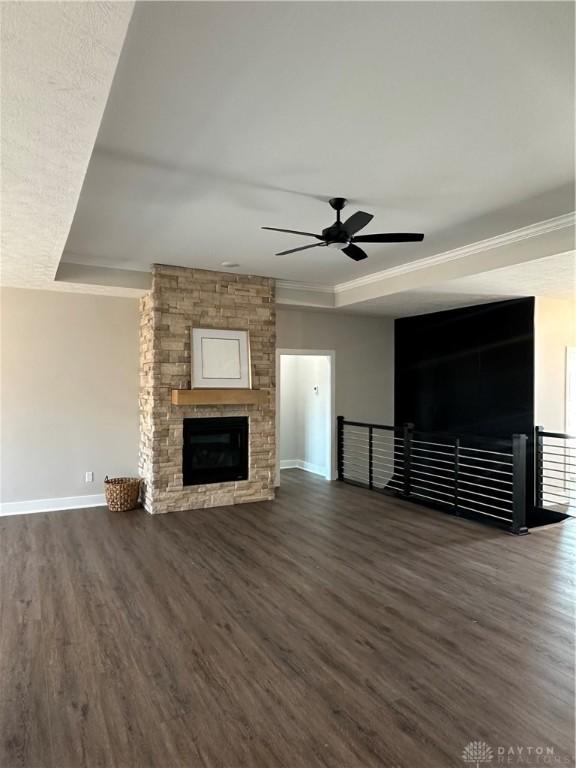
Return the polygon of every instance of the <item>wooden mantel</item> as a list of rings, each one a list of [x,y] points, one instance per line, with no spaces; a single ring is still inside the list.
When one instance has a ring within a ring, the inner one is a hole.
[[[264,402],[269,394],[267,390],[243,389],[235,389],[231,388],[215,389],[197,388],[186,390],[173,389],[171,393],[171,401],[173,405],[181,406],[190,405],[257,405]]]

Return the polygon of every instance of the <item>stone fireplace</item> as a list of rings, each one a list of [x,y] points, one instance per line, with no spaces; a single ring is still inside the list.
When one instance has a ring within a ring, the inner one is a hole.
[[[139,470],[143,479],[144,505],[148,512],[159,513],[273,499],[274,495],[275,469],[275,316],[274,281],[267,278],[157,265],[153,269],[151,290],[140,302],[140,437]],[[192,327],[249,330],[253,390],[260,390],[257,402],[241,404],[174,405],[172,390],[189,390],[191,383],[191,353],[190,332]],[[241,457],[243,448],[248,467],[243,466]],[[244,423],[243,430],[234,429]]]

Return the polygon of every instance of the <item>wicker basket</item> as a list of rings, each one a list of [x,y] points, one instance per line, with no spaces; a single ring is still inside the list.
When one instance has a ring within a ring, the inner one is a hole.
[[[132,510],[138,506],[140,486],[140,479],[136,478],[121,477],[117,478],[109,478],[106,475],[105,482],[105,493],[107,506],[111,512],[122,512]]]

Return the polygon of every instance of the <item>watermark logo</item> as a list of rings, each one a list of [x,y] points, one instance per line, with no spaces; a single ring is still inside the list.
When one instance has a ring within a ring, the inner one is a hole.
[[[482,741],[474,741],[467,744],[463,750],[462,755],[462,760],[466,763],[474,765],[478,768],[482,765],[492,762],[494,756],[492,748],[489,745]]]
[[[553,746],[547,745],[534,746],[530,745],[500,745],[493,747],[482,741],[472,741],[464,747],[461,757],[464,762],[476,768],[481,768],[489,764],[494,764],[489,768],[496,768],[496,766],[566,766],[571,763],[569,757],[556,753]]]

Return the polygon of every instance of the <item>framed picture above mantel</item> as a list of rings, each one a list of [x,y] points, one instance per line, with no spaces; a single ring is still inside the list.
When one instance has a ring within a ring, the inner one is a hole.
[[[220,388],[251,389],[251,370],[249,332],[245,330],[232,330],[197,328],[193,328],[191,332],[191,357],[192,365],[191,380],[193,388]]]

